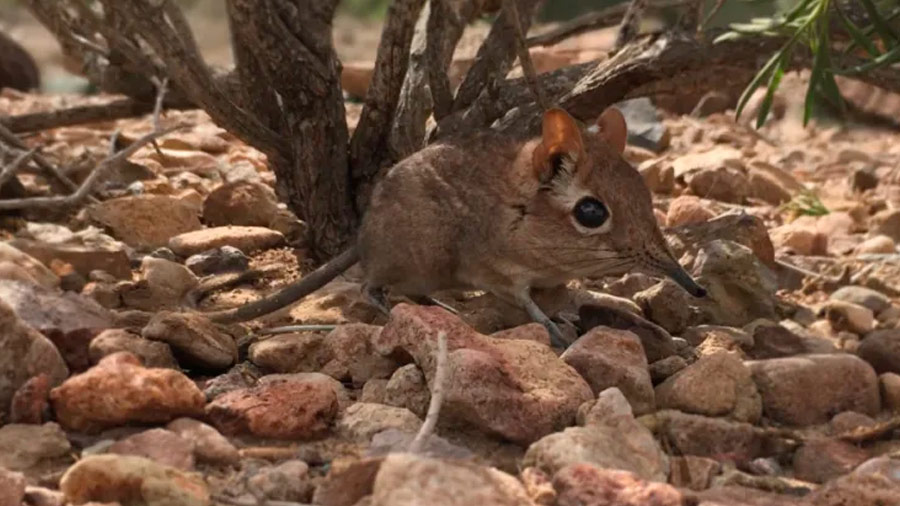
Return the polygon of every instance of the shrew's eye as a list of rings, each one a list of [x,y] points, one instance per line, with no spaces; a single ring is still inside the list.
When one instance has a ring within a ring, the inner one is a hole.
[[[573,210],[574,216],[578,223],[587,228],[597,228],[603,225],[608,219],[610,215],[608,208],[600,201],[592,197],[585,197],[577,202]]]

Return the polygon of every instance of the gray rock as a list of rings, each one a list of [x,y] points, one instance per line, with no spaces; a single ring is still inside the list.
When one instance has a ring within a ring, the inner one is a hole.
[[[865,336],[860,343],[856,351],[859,356],[870,364],[879,373],[900,373],[900,329],[883,329],[873,331]]]
[[[234,364],[238,355],[237,348],[234,338],[201,314],[168,312],[164,311],[156,314],[142,331],[143,338],[169,343],[181,364],[189,368],[197,368],[211,370],[223,370]]]
[[[242,272],[248,268],[250,260],[243,252],[236,248],[227,245],[218,248],[193,255],[185,261],[185,266],[190,269],[193,273],[199,276],[224,272]]]
[[[676,348],[671,335],[663,328],[631,312],[618,309],[612,307],[587,304],[579,307],[579,317],[584,328],[589,329],[599,326],[605,326],[610,328],[630,331],[639,337],[648,361],[651,363],[676,354]]]
[[[628,143],[637,146],[656,152],[660,152],[668,146],[670,139],[667,129],[663,123],[656,108],[649,98],[637,98],[620,102],[615,105],[622,113],[625,118],[628,129]]]
[[[700,301],[712,324],[739,327],[759,318],[776,319],[775,306],[775,293],[777,289],[777,281],[773,272],[763,265],[759,259],[750,248],[734,242],[722,240],[715,240],[704,245],[699,252],[695,265],[698,282],[707,289],[707,297]]]
[[[25,471],[37,465],[43,461],[62,458],[68,456],[71,451],[71,446],[60,426],[55,423],[47,423],[43,425],[10,424],[0,427],[0,467],[15,471]]]
[[[890,299],[882,293],[872,289],[860,286],[844,286],[832,293],[829,298],[833,300],[848,302],[866,307],[876,314],[890,306]]]
[[[422,422],[415,414],[406,409],[380,404],[358,402],[349,407],[337,424],[338,433],[350,438],[365,441],[370,440],[372,436],[386,429],[391,429],[414,432],[418,429]]]

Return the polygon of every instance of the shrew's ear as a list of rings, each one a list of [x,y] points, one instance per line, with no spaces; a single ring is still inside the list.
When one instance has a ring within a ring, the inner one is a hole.
[[[613,106],[605,110],[597,120],[597,125],[599,129],[599,135],[612,147],[619,153],[622,153],[625,149],[627,137],[627,127],[625,119],[621,112]]]
[[[533,153],[533,168],[540,182],[547,182],[563,168],[564,161],[568,158],[570,162],[574,162],[582,158],[584,154],[584,145],[579,126],[569,114],[560,108],[553,108],[546,111],[543,116],[541,142],[535,149]]]

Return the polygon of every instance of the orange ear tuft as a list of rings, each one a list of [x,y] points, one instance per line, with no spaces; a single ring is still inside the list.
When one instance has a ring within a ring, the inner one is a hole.
[[[573,118],[561,108],[553,108],[546,111],[543,116],[542,131],[542,143],[534,150],[533,157],[534,168],[542,182],[546,181],[553,173],[552,160],[559,155],[565,154],[577,159],[583,158],[584,146],[579,127]]]
[[[627,127],[625,119],[621,112],[613,106],[605,110],[598,119],[597,124],[599,128],[600,136],[618,152],[622,153],[625,149],[627,138]]]

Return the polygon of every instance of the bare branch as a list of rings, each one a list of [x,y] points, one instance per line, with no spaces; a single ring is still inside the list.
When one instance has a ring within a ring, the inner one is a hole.
[[[14,177],[21,168],[24,167],[36,152],[38,148],[34,148],[22,153],[0,172],[0,188],[13,177]]]
[[[436,355],[436,365],[431,387],[431,398],[425,420],[417,434],[407,450],[412,453],[420,453],[429,436],[433,433],[437,423],[443,401],[448,370],[447,363],[448,359],[447,340],[446,332],[440,331],[437,337],[437,343],[438,347]]]
[[[364,181],[370,181],[383,165],[392,163],[388,147],[390,129],[408,66],[410,47],[416,20],[425,0],[395,0],[389,8],[383,29],[371,82],[366,92],[365,105],[350,143],[350,158],[351,174],[358,192],[357,198],[365,202],[368,191],[357,186]]]
[[[0,117],[0,124],[5,125],[11,132],[18,133],[37,131],[76,125],[130,118],[144,115],[152,112],[154,107],[153,103],[145,101],[140,101],[130,98],[120,98],[101,104],[81,105],[63,109],[55,109],[51,111],[23,114],[14,116]],[[165,107],[173,109],[189,109],[197,107],[186,103],[176,104],[166,101]]]
[[[51,163],[39,153],[35,153],[31,157],[40,168],[57,179],[72,192],[78,187],[73,181],[60,171],[58,167]],[[21,151],[28,151],[29,148],[13,133],[0,123],[0,140],[10,146]]]
[[[544,33],[527,38],[527,43],[529,47],[554,45],[564,40],[592,30],[609,27],[620,23],[628,8],[629,3],[620,3],[604,9],[587,13],[564,23],[557,27]],[[689,4],[694,0],[656,0],[649,3],[648,7],[659,8],[676,7]]]
[[[68,207],[78,204],[88,196],[95,186],[106,174],[110,168],[114,167],[133,154],[144,145],[161,136],[176,130],[181,127],[173,127],[160,131],[155,131],[141,137],[124,149],[101,161],[75,192],[64,197],[35,197],[18,199],[0,200],[0,210]]]
[[[496,83],[504,78],[511,68],[516,56],[516,42],[515,38],[516,30],[505,16],[501,15],[495,20],[487,37],[479,49],[474,62],[460,86],[453,104],[453,111],[462,111],[472,104],[485,89],[492,89]],[[525,32],[529,29],[540,0],[519,0],[521,9],[522,31]]]
[[[513,25],[515,29],[516,48],[525,78],[533,92],[538,103],[544,111],[550,108],[550,104],[537,79],[537,75],[527,46],[525,41],[526,35],[522,27],[521,21],[516,4],[516,0],[503,0],[503,10],[509,21]]]
[[[630,0],[628,7],[620,23],[617,35],[613,48],[617,50],[633,40],[638,36],[640,25],[648,0]]]

